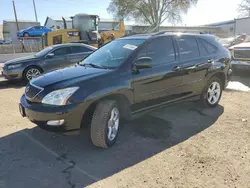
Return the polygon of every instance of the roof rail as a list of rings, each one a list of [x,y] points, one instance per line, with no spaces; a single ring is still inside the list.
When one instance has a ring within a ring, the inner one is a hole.
[[[146,33],[141,33],[131,32],[133,33],[126,34],[120,38],[124,37],[136,35],[144,34]]]
[[[204,34],[204,33],[200,31],[196,31],[192,30],[194,31],[190,30],[191,31],[185,30],[187,31],[179,30],[180,31],[176,30],[163,30],[165,31],[160,31],[154,34],[155,35],[153,36],[158,35],[169,33],[193,33],[200,34]]]

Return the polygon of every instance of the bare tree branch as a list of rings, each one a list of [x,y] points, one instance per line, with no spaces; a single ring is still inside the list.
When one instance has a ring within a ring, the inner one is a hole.
[[[196,4],[198,0],[111,0],[111,2],[107,10],[116,17],[121,17],[131,18],[137,21],[141,21],[145,23],[147,23],[154,27],[158,26],[167,20],[172,23],[180,22],[181,20],[181,16],[183,13],[187,13],[187,12],[191,5]]]
[[[237,10],[239,13],[239,17],[249,17],[250,15],[250,0],[242,0],[241,4],[238,5],[238,9]]]

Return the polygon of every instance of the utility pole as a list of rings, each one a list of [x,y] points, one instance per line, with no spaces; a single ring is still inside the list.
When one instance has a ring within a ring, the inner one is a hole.
[[[36,7],[35,0],[33,0],[34,11],[35,13],[36,22],[38,22],[37,14]]]
[[[16,24],[17,28],[17,31],[19,31],[19,27],[18,22],[16,11],[15,4],[14,0],[12,0],[14,13],[15,17]]]

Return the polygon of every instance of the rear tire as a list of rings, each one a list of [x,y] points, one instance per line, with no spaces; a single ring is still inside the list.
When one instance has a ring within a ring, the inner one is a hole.
[[[214,76],[208,81],[204,89],[202,95],[201,93],[200,103],[202,107],[208,108],[212,108],[217,106],[220,101],[222,94],[223,87],[222,82],[218,77]]]
[[[120,114],[118,106],[115,100],[105,100],[98,103],[96,108],[94,112],[91,124],[91,138],[92,142],[95,146],[104,148],[108,148],[114,145],[116,141],[118,135],[119,127]]]

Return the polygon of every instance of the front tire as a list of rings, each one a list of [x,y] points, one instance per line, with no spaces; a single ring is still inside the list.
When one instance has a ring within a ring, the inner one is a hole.
[[[32,67],[28,67],[24,72],[23,76],[25,81],[27,81],[27,82],[36,77],[40,76],[42,73],[41,69],[35,66],[30,66]]]
[[[23,35],[23,37],[29,37],[30,36],[29,33],[25,32]]]
[[[214,76],[210,79],[205,87],[201,96],[200,102],[203,107],[210,108],[216,107],[220,101],[222,93],[223,87],[222,82],[219,78]]]
[[[116,102],[117,101],[109,100],[105,100],[98,103],[96,108],[94,112],[91,124],[91,138],[92,142],[95,146],[104,148],[108,148],[114,145],[116,141],[118,135],[120,119],[120,114],[118,106]]]

